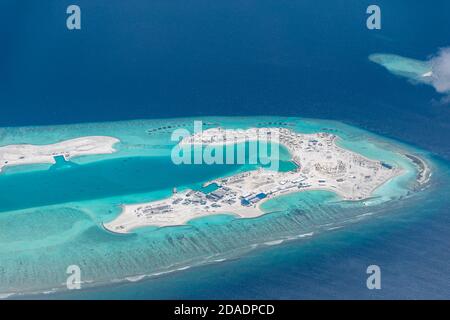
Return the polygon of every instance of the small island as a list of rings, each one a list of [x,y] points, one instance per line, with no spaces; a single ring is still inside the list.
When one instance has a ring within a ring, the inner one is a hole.
[[[114,281],[134,281],[202,264],[221,261],[261,246],[270,246],[311,237],[320,233],[339,229],[375,215],[389,214],[424,203],[423,199],[445,193],[432,177],[447,179],[448,172],[427,156],[427,152],[336,121],[296,118],[298,117],[217,117],[140,120],[41,127],[0,128],[0,186],[3,198],[0,208],[2,229],[0,292],[4,297],[24,293],[64,290],[67,266],[75,263],[82,267],[87,286],[95,286]],[[228,161],[227,152],[231,149],[235,150],[236,162]],[[201,150],[201,163],[195,162],[196,150]]]
[[[325,190],[334,192],[345,200],[358,201],[366,199],[372,196],[373,191],[402,172],[402,168],[380,161],[369,159],[359,154],[340,147],[336,144],[337,136],[330,133],[301,134],[286,128],[251,128],[246,130],[234,129],[211,128],[200,133],[194,134],[181,140],[179,145],[210,145],[230,144],[257,140],[261,137],[272,137],[272,141],[285,146],[291,155],[296,167],[293,171],[282,172],[261,168],[206,182],[205,186],[214,185],[214,191],[207,193],[190,189],[173,195],[167,199],[140,204],[124,205],[121,214],[114,220],[103,225],[106,229],[116,233],[127,233],[137,228],[148,226],[167,226],[182,225],[195,218],[222,213],[233,214],[243,218],[250,218],[262,215],[261,204],[269,199],[285,194],[310,190]]]
[[[63,156],[65,160],[75,157],[88,155],[109,154],[116,151],[112,146],[120,141],[116,138],[107,136],[88,136],[67,140],[52,144],[42,145],[23,144],[9,145],[0,147],[0,173],[5,166],[11,166],[48,163],[53,164],[56,162],[55,158]]]

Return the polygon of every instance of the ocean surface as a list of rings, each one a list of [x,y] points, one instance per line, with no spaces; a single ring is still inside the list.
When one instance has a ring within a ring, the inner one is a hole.
[[[145,120],[52,126],[12,127],[0,129],[4,144],[23,142],[35,144],[49,143],[87,135],[112,135],[120,140],[115,153],[104,155],[76,157],[67,162],[58,158],[55,164],[7,167],[0,176],[0,187],[3,191],[0,207],[0,268],[0,290],[2,297],[19,298],[70,298],[96,296],[98,290],[107,290],[97,297],[107,297],[128,282],[141,286],[145,283],[158,292],[152,281],[171,280],[172,276],[207,265],[213,269],[217,265],[243,262],[259,253],[265,257],[267,247],[288,248],[295,242],[303,255],[303,246],[338,230],[348,231],[355,225],[371,223],[373,217],[396,217],[406,210],[418,211],[423,205],[428,211],[436,205],[446,206],[447,198],[444,188],[450,179],[447,165],[428,152],[339,122],[319,120],[267,116],[262,117],[207,117],[202,119],[205,125],[213,127],[238,128],[273,126],[285,126],[300,133],[331,132],[339,137],[338,144],[363,155],[403,169],[402,174],[375,190],[372,197],[364,201],[342,201],[339,196],[327,191],[310,191],[276,197],[263,204],[261,208],[267,214],[253,219],[240,219],[228,214],[200,218],[189,221],[186,225],[161,228],[152,227],[140,228],[129,234],[118,235],[105,230],[102,224],[115,218],[120,212],[121,205],[152,201],[170,196],[173,186],[182,191],[187,188],[201,189],[202,184],[215,178],[254,169],[260,165],[174,165],[170,159],[170,152],[176,142],[171,140],[171,128],[182,127],[188,130],[192,129],[195,118],[175,118],[160,120]],[[425,189],[416,185],[417,167],[402,153],[415,154],[427,162],[433,173],[432,178]],[[67,267],[74,264],[82,270],[82,291],[66,293]],[[282,148],[278,158],[285,164],[289,164],[290,154]],[[120,290],[119,298],[128,298],[136,293],[133,285],[130,292]],[[144,292],[140,298],[157,298],[160,296]],[[293,166],[280,166],[280,170],[292,170]],[[283,263],[290,263],[288,257]]]
[[[268,240],[266,244],[225,257],[213,255],[208,264],[189,268],[175,265],[172,272],[133,282],[110,284],[81,291],[33,296],[41,298],[105,298],[128,299],[165,298],[374,298],[450,298],[450,217],[448,193],[450,166],[450,106],[436,103],[441,97],[432,87],[412,84],[369,61],[368,56],[374,53],[391,53],[422,60],[450,43],[449,2],[444,0],[430,2],[398,0],[376,2],[382,9],[382,31],[370,31],[365,27],[366,9],[372,2],[354,0],[304,1],[178,1],[76,1],[82,11],[82,30],[72,32],[65,28],[67,1],[48,0],[44,2],[7,0],[0,3],[0,85],[1,127],[18,127],[12,136],[9,129],[0,129],[0,145],[19,143],[29,136],[36,143],[49,143],[71,136],[56,124],[95,123],[74,133],[89,134],[117,120],[217,116],[289,116],[338,120],[426,151],[436,169],[432,189],[407,204],[393,208],[390,214],[374,215],[327,232],[299,233],[298,238],[287,241]],[[121,264],[119,258],[111,267],[109,258],[124,255],[128,246],[151,243],[156,249],[162,240],[144,228],[137,236],[118,237],[99,231],[100,223],[117,215],[118,196],[132,202],[169,195],[174,183],[186,187],[200,180],[243,168],[188,169],[175,177],[165,173],[163,159],[149,159],[139,151],[127,150],[131,158],[102,159],[110,170],[136,178],[147,172],[137,169],[161,166],[161,178],[125,186],[98,171],[99,162],[77,161],[74,167],[64,169],[30,166],[27,171],[8,169],[0,179],[0,241],[15,244],[0,249],[3,264],[16,267],[16,283],[29,284],[28,271],[17,266],[13,250],[21,254],[21,262],[50,263],[48,256],[70,256],[102,257],[97,266],[98,273],[135,267]],[[208,241],[208,231],[227,237],[226,225],[232,223],[234,230],[258,239],[267,231],[268,217],[249,225],[230,221],[230,216],[220,216],[208,221],[194,221],[199,238]],[[40,258],[21,253],[32,244],[38,252],[60,238],[78,240],[81,234],[84,247],[52,247]],[[382,268],[382,290],[366,289],[366,266],[376,264]],[[56,205],[62,197],[66,203],[83,201],[89,210],[82,211],[72,207],[27,211],[27,207]],[[322,200],[332,204],[337,201],[331,194],[309,194],[301,202],[312,206]],[[84,192],[93,172],[100,178],[89,192]],[[174,239],[181,239],[187,227],[178,231],[168,228]],[[36,134],[23,126],[50,125]],[[282,234],[285,221],[281,213],[276,228]],[[139,263],[158,267],[157,262],[142,259]],[[106,182],[116,187],[113,191],[102,189]],[[111,241],[117,242],[116,251],[108,251]],[[158,263],[164,261],[166,252],[162,249]],[[62,187],[66,179],[72,182],[69,189]],[[38,190],[48,190],[45,197],[39,196]],[[237,245],[232,241],[223,245],[233,248]],[[100,204],[94,197],[108,199]],[[60,266],[72,262],[59,260]]]

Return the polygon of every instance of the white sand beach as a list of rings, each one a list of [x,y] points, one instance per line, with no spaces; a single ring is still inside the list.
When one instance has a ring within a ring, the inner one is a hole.
[[[292,161],[298,165],[297,169],[285,172],[263,169],[244,172],[225,178],[221,178],[208,182],[217,184],[218,189],[207,194],[200,191],[189,190],[173,194],[170,198],[141,204],[123,205],[121,214],[114,220],[103,224],[105,228],[113,232],[126,233],[140,227],[149,226],[166,226],[181,225],[192,219],[209,215],[223,213],[234,214],[243,218],[253,218],[265,213],[259,208],[263,202],[280,195],[309,190],[325,190],[334,192],[346,200],[361,200],[369,198],[374,190],[402,172],[402,168],[367,158],[336,145],[336,136],[328,133],[302,134],[283,128],[253,128],[245,130],[237,130],[213,128],[184,138],[179,145],[216,145],[240,143],[246,141],[258,140],[262,137],[270,136],[273,141],[285,146],[292,156]]]
[[[0,147],[0,173],[3,167],[30,164],[36,164],[55,163],[55,157],[62,156],[67,160],[74,157],[88,155],[108,154],[116,151],[113,147],[113,145],[120,141],[119,139],[107,136],[86,136],[46,145],[18,144]]]

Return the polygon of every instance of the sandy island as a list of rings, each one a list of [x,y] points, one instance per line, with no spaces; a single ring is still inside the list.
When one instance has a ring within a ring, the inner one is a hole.
[[[0,173],[3,167],[30,164],[55,163],[55,157],[62,156],[67,160],[74,157],[86,155],[108,154],[116,151],[112,146],[119,141],[117,138],[105,136],[87,136],[63,141],[54,144],[42,145],[21,144],[11,145],[0,147]]]
[[[284,172],[262,169],[236,174],[230,177],[216,179],[205,184],[215,183],[217,187],[215,191],[206,194],[200,191],[190,190],[173,194],[170,198],[141,204],[123,205],[121,214],[114,220],[103,225],[107,230],[117,233],[127,233],[134,229],[147,226],[167,226],[182,225],[195,218],[221,213],[234,214],[243,218],[257,217],[265,213],[259,208],[263,202],[280,195],[309,190],[325,190],[335,192],[346,200],[362,200],[371,197],[374,190],[401,173],[403,169],[380,161],[373,160],[337,146],[335,135],[327,133],[301,134],[285,128],[254,128],[246,130],[227,130],[219,128],[213,128],[183,139],[179,145],[214,145],[237,143],[245,141],[258,140],[262,135],[272,137],[272,141],[284,145],[289,151],[298,167],[292,171]],[[428,169],[425,163],[415,156],[415,163],[422,171],[418,179],[423,180],[423,172]]]
[[[329,133],[301,134],[285,128],[269,128],[233,129],[212,128],[184,138],[179,142],[179,146],[193,146],[197,145],[210,146],[235,145],[242,142],[263,140],[282,144],[288,149],[297,168],[291,171],[283,172],[261,168],[210,181],[204,185],[215,184],[215,190],[208,193],[192,190],[175,193],[168,198],[152,202],[122,206],[122,213],[113,221],[103,224],[107,230],[117,233],[127,233],[137,228],[148,226],[167,226],[182,225],[195,218],[221,213],[234,214],[243,218],[250,218],[262,215],[261,204],[268,200],[281,195],[309,190],[321,190],[332,191],[346,200],[363,200],[371,197],[374,190],[401,173],[402,169],[384,162],[373,160],[356,153],[337,146],[336,142],[337,136]],[[112,147],[120,140],[107,136],[87,136],[46,145],[17,144],[0,147],[0,173],[3,167],[29,164],[56,163],[55,157],[62,156],[67,160],[74,157],[88,155],[108,154],[117,151]],[[417,183],[421,185],[427,182],[431,172],[425,162],[417,156],[405,154],[418,168]]]

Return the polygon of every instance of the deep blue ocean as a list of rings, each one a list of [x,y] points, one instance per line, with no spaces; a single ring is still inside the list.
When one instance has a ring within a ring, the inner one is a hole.
[[[77,0],[17,1],[7,0],[0,3],[0,126],[15,126],[109,121],[142,118],[167,118],[183,116],[226,115],[286,115],[339,120],[431,151],[443,167],[447,169],[450,158],[450,106],[436,103],[441,97],[431,86],[414,85],[369,61],[368,56],[373,53],[389,53],[424,60],[441,47],[450,46],[450,1],[376,0],[382,11],[382,30],[372,31],[366,28],[366,8],[374,1],[356,0],[244,0],[210,1],[151,0],[107,1]],[[46,297],[81,298],[422,298],[450,298],[450,211],[437,200],[408,212],[380,217],[298,243],[294,242],[259,250],[237,260],[196,268],[146,281]],[[371,291],[365,287],[365,266],[375,263],[383,268],[383,290]],[[65,10],[69,4],[79,4],[82,12],[82,30],[67,31]]]

